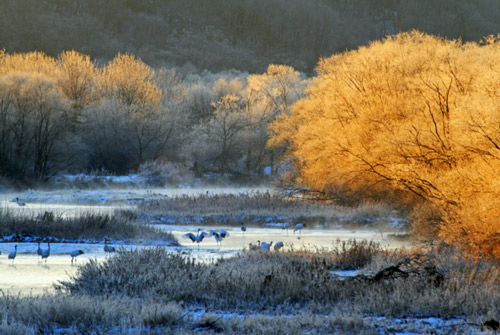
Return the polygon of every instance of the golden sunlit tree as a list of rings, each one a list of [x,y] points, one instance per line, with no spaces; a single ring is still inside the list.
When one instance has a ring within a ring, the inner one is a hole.
[[[26,53],[3,54],[0,58],[0,76],[1,76],[11,72],[39,73],[48,76],[54,76],[56,71],[56,64],[55,59],[41,52],[30,52]]]
[[[248,76],[247,99],[247,113],[252,125],[257,131],[261,128],[266,128],[259,130],[266,132],[268,124],[281,115],[288,116],[290,112],[290,106],[302,95],[305,81],[293,67],[286,65],[270,64],[264,74],[256,74]],[[259,158],[262,160],[262,156],[267,155],[270,163],[272,172],[276,172],[277,166],[275,163],[276,158],[281,154],[286,146],[281,143],[276,143],[272,146],[259,146],[257,142],[255,148],[255,153],[252,158],[252,153],[249,149],[248,160]]]
[[[121,106],[115,106],[118,110],[124,126],[122,130],[128,132],[129,144],[132,149],[131,157],[136,157],[136,163],[132,166],[137,167],[148,158],[153,159],[157,158],[164,149],[160,143],[166,143],[166,138],[170,129],[165,122],[166,115],[160,107],[162,92],[155,82],[155,73],[150,67],[140,60],[129,54],[119,54],[102,70],[100,86],[101,93],[105,99],[118,101]],[[152,150],[156,153],[149,155],[145,152]],[[113,101],[106,106],[114,105]],[[111,111],[114,115],[117,111]]]
[[[307,97],[294,104],[291,115],[280,117],[273,126],[274,141],[286,141],[298,167],[296,182],[321,190],[345,196],[373,196],[382,190],[412,195],[433,207],[440,213],[440,219],[428,221],[438,225],[438,234],[443,240],[477,252],[500,255],[500,189],[498,185],[500,181],[500,43],[497,38],[489,37],[481,43],[467,43],[442,39],[414,31],[400,34],[355,50],[321,60],[317,68],[318,75],[307,88]]]
[[[101,83],[103,92],[106,96],[116,97],[124,104],[130,106],[132,105],[141,106],[145,104],[156,104],[160,102],[161,96],[161,92],[154,81],[154,72],[150,67],[140,60],[129,54],[118,54],[103,70]]]
[[[71,101],[73,110],[76,114],[89,104],[92,100],[92,94],[94,90],[94,83],[96,75],[96,71],[95,66],[88,55],[83,55],[73,50],[71,51],[65,51],[60,54],[57,60],[58,72],[58,79],[57,84],[61,89],[67,98]]]

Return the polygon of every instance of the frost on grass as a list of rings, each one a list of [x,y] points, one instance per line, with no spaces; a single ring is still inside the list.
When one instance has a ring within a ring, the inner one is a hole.
[[[279,195],[273,195],[268,192],[254,192],[237,194],[207,195],[167,197],[143,202],[138,204],[138,215],[145,220],[162,223],[201,224],[213,224],[238,225],[242,222],[249,224],[257,224],[265,226],[281,226],[285,223],[304,223],[314,226],[318,225],[323,228],[332,227],[367,227],[372,228],[380,226],[389,227],[393,229],[404,229],[407,223],[405,219],[399,218],[394,210],[386,205],[371,203],[367,203],[354,207],[339,206],[329,203],[316,203],[286,198]]]
[[[32,242],[36,241],[55,242],[70,242],[75,243],[84,241],[89,242],[102,241],[104,237],[116,240],[133,240],[137,239],[148,240],[161,240],[176,244],[175,238],[170,233],[156,229],[141,222],[134,221],[123,215],[100,215],[86,214],[76,217],[65,218],[52,216],[48,219],[38,217],[28,216],[13,215],[8,212],[2,212],[0,215],[0,240],[7,242]]]
[[[433,330],[437,333],[456,331],[460,333],[477,333],[486,319],[492,318],[500,312],[500,275],[494,264],[469,260],[457,251],[445,248],[423,254],[428,261],[423,266],[433,266],[444,276],[441,282],[428,282],[417,274],[405,276],[388,276],[380,280],[373,280],[375,270],[400,264],[417,254],[407,251],[384,250],[377,245],[351,241],[332,250],[275,252],[244,252],[232,258],[209,263],[200,263],[182,254],[170,254],[160,247],[131,251],[122,250],[103,262],[91,261],[79,267],[77,274],[65,282],[59,283],[56,295],[24,298],[5,296],[0,300],[0,315],[9,322],[3,329],[11,331],[13,324],[29,333],[29,329],[45,329],[47,334],[61,332],[67,334],[86,332],[117,334],[142,333],[197,333],[252,334],[273,333],[294,334],[378,334],[394,332],[424,332]],[[342,279],[332,276],[333,271],[353,274]],[[356,273],[347,271],[362,272],[366,278],[360,278]]]

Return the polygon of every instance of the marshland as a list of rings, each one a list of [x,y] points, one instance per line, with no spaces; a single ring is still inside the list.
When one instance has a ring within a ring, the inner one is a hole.
[[[0,334],[399,334],[491,333],[499,331],[500,193],[499,188],[500,8],[496,0],[465,1],[269,0],[157,1],[24,0],[0,2]]]
[[[498,269],[493,262],[468,258],[455,248],[441,244],[432,246],[419,243],[408,236],[407,220],[394,209],[379,203],[344,206],[287,197],[272,189],[203,189],[168,192],[152,193],[136,188],[110,193],[100,205],[90,202],[74,201],[73,191],[31,191],[18,194],[25,206],[19,206],[6,194],[2,213],[1,280],[3,295],[0,306],[4,320],[1,333],[10,334],[101,334],[226,333],[230,334],[270,332],[300,334],[306,332],[367,334],[403,331],[424,332],[475,332],[486,328],[482,325],[498,313]],[[182,236],[188,232],[195,232],[199,228],[205,231],[225,229],[230,234],[219,246],[213,237],[205,238],[199,246]],[[258,241],[284,241],[284,247],[277,251],[250,250],[249,245]],[[51,242],[53,252],[45,263],[36,254],[36,241]],[[20,247],[18,256],[11,265],[7,256],[14,243]],[[106,255],[103,250],[105,237],[118,249],[111,255]],[[72,264],[69,252],[77,248],[86,251]],[[45,207],[54,210],[54,217],[44,218]],[[62,213],[57,214],[57,201],[65,199]],[[298,222],[306,225],[301,232],[292,232]],[[64,216],[70,206],[73,214]],[[288,232],[284,227],[285,223],[291,224]],[[241,224],[246,225],[246,232],[241,231]]]

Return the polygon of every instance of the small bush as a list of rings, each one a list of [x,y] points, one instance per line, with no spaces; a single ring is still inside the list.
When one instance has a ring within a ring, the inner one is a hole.
[[[155,186],[176,185],[184,183],[191,184],[194,182],[194,175],[184,166],[178,163],[162,163],[155,161],[149,161],[140,165],[138,172],[139,175],[145,177],[150,186]]]

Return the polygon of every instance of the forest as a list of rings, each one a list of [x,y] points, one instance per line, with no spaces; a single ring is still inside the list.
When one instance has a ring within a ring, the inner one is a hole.
[[[495,0],[468,1],[464,0],[382,0],[208,0],[163,1],[157,0],[110,0],[105,2],[92,0],[2,0],[0,4],[0,49],[4,48],[8,52],[24,52],[39,51],[53,57],[66,50],[75,50],[90,56],[100,64],[105,64],[119,53],[132,53],[152,67],[180,67],[189,72],[200,72],[207,70],[214,72],[233,69],[253,73],[265,72],[269,64],[285,64],[307,74],[312,74],[320,57],[327,57],[335,53],[350,50],[393,34],[414,29],[450,39],[461,39],[465,41],[479,41],[482,37],[500,32],[500,3]]]
[[[105,66],[99,67],[87,56],[74,51],[64,51],[56,59],[39,52],[19,53],[0,53],[0,147],[1,173],[5,177],[26,182],[45,181],[60,172],[71,172],[75,173],[97,171],[119,174],[141,171],[153,174],[165,169],[175,171],[187,166],[194,176],[206,173],[228,174],[246,176],[276,173],[280,148],[267,146],[267,126],[276,116],[289,110],[291,104],[301,96],[306,78],[289,66],[270,65],[265,73],[251,75],[237,71],[181,75],[174,69],[153,69],[131,54],[119,54]]]

